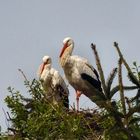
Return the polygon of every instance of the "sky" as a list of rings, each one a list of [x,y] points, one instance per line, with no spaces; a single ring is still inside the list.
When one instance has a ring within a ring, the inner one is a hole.
[[[62,42],[65,37],[72,37],[75,43],[74,54],[87,58],[92,65],[96,68],[94,56],[90,46],[91,43],[95,43],[100,57],[102,66],[105,74],[106,79],[112,69],[117,66],[118,54],[113,46],[113,42],[117,41],[124,56],[128,63],[131,64],[135,61],[140,65],[140,54],[139,56],[140,48],[139,44],[140,34],[140,1],[138,0],[92,0],[43,0],[0,0],[0,64],[2,65],[0,71],[0,124],[5,131],[6,127],[6,123],[3,110],[8,111],[4,102],[4,98],[8,95],[7,87],[10,86],[21,91],[23,95],[28,96],[28,94],[24,85],[24,80],[21,74],[19,73],[18,68],[22,69],[29,80],[37,78],[36,73],[38,68],[42,61],[42,57],[45,55],[49,55],[52,59],[54,68],[60,71],[61,75],[64,76],[63,71],[59,64],[58,58],[62,47]],[[80,99],[80,107],[85,108],[89,107],[91,108],[95,105],[82,95]],[[70,92],[70,104],[72,105],[75,101],[75,94],[73,88],[69,86]],[[123,81],[127,83],[127,78]]]

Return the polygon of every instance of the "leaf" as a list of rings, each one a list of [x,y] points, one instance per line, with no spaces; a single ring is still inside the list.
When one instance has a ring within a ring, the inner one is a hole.
[[[140,86],[140,84],[138,80],[133,74],[134,73],[128,72],[128,77],[132,83],[138,86],[139,88]]]
[[[114,68],[110,74],[108,78],[106,84],[108,96],[107,94],[108,99],[110,96],[110,91],[112,83],[115,77],[117,72],[117,68]]]
[[[138,72],[138,77],[140,82],[140,72]]]
[[[132,118],[129,122],[129,125],[133,124],[140,121],[140,117],[136,118]]]
[[[129,111],[126,115],[126,117],[129,117],[133,115],[134,113],[139,112],[140,112],[140,105],[138,106],[134,106],[134,107],[129,109]]]
[[[140,140],[140,128],[137,126],[133,126],[135,125],[131,126],[131,131],[133,132],[134,138],[132,139],[136,140]]]
[[[110,93],[110,100],[115,94],[116,93],[119,91],[119,86],[115,86],[114,89],[113,87]],[[137,86],[123,86],[123,89],[126,90],[134,90],[138,88]]]
[[[136,68],[137,66],[136,61],[134,61],[133,64]]]

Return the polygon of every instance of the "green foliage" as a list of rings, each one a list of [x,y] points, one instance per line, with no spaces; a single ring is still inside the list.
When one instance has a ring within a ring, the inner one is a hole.
[[[12,131],[16,137],[28,138],[32,140],[37,139],[41,140],[48,139],[85,139],[91,137],[98,137],[101,132],[99,127],[97,123],[96,123],[94,119],[96,119],[100,116],[96,110],[95,113],[88,113],[83,111],[78,113],[74,110],[69,110],[71,111],[66,110],[64,107],[60,106],[56,106],[50,103],[46,100],[42,90],[40,88],[40,84],[37,80],[33,80],[30,85],[30,82],[25,81],[25,85],[29,88],[29,92],[32,98],[31,99],[27,98],[24,98],[19,91],[13,91],[15,90],[9,87],[8,89],[11,94],[12,95],[7,96],[5,100],[7,104],[11,111],[11,116],[12,114],[10,121],[12,122],[11,127],[12,128],[7,128]]]
[[[91,99],[94,103],[98,105],[98,109],[90,110],[83,110],[79,112],[76,111],[75,108],[69,110],[65,108],[61,105],[55,105],[51,103],[47,100],[45,95],[41,87],[40,82],[34,79],[29,82],[23,72],[19,69],[23,76],[25,80],[25,85],[29,98],[25,98],[21,92],[9,87],[8,90],[10,93],[10,95],[6,97],[5,101],[10,110],[10,116],[8,112],[8,117],[7,121],[11,124],[8,129],[8,133],[6,136],[1,134],[0,139],[17,139],[15,140],[25,139],[36,140],[61,139],[68,140],[66,139],[87,140],[140,140],[140,78],[140,74],[139,67],[136,62],[133,63],[134,67],[131,69],[124,58],[118,46],[118,43],[115,42],[114,45],[119,55],[118,66],[112,70],[107,80],[105,80],[103,71],[98,53],[95,45],[91,44],[95,57],[98,70],[102,85],[103,92],[97,91],[97,94]],[[128,72],[128,76],[133,85],[129,86],[124,86],[123,83],[122,66],[123,64]],[[125,91],[130,89],[131,93],[133,89],[137,90],[137,94],[130,98],[126,97]],[[120,92],[120,97],[119,101],[112,99],[112,97],[118,92]],[[112,86],[115,76],[118,75],[118,84],[113,87]],[[97,90],[92,87],[89,83],[89,85],[95,91]]]

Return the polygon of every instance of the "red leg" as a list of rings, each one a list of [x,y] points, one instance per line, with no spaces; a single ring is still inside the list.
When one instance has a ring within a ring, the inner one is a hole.
[[[76,95],[77,107],[77,111],[79,111],[79,99],[81,95],[81,91],[76,90],[78,91],[76,91]]]

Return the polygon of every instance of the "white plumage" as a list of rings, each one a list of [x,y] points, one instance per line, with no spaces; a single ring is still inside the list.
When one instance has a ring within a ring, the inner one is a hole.
[[[41,66],[39,68],[38,75],[41,82],[43,88],[46,94],[46,99],[47,97],[48,101],[53,102],[51,103],[56,104],[63,103],[64,106],[68,108],[69,101],[68,100],[69,91],[67,86],[65,82],[61,76],[58,71],[51,67],[52,62],[50,57],[48,56],[44,56],[42,60],[43,60],[43,62]]]
[[[87,97],[92,98],[92,96],[96,94],[96,91],[92,91],[95,89],[102,91],[101,87],[101,83],[99,79],[98,73],[97,72],[93,67],[91,64],[89,64],[88,60],[84,58],[82,58],[78,56],[72,56],[72,52],[74,47],[74,43],[72,39],[69,37],[68,37],[63,40],[63,45],[64,45],[61,52],[60,57],[60,63],[64,71],[66,77],[68,81],[71,85],[76,91],[77,109],[79,109],[79,98],[82,93],[87,96]],[[95,88],[90,88],[93,87]]]

